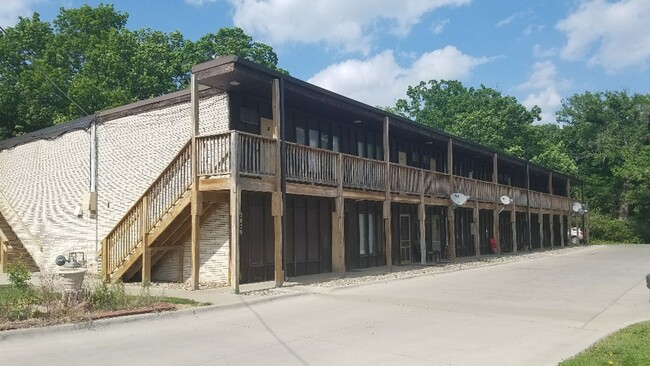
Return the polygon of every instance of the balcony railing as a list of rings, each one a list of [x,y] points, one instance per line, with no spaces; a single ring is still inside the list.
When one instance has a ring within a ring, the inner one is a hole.
[[[515,206],[526,207],[530,201],[530,207],[537,208],[569,211],[572,203],[570,198],[541,193],[466,177],[457,176],[391,163],[389,173],[385,162],[326,150],[289,142],[285,146],[286,177],[288,181],[328,186],[336,186],[340,183],[344,188],[371,191],[385,191],[387,183],[391,193],[417,195],[422,194],[429,197],[446,198],[453,192],[460,192],[479,202],[492,203],[500,203],[499,198],[504,195],[509,196]],[[271,177],[276,175],[276,164],[277,140],[237,131],[211,136],[197,137],[199,176],[210,177],[229,176],[233,162],[231,151],[235,148],[240,175],[250,177]],[[176,171],[187,174],[180,166]]]

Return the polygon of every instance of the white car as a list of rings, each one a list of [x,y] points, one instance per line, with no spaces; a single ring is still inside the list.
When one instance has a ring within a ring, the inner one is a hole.
[[[577,245],[582,241],[584,237],[582,229],[577,227],[572,227],[569,231],[569,235],[571,244],[573,245]]]

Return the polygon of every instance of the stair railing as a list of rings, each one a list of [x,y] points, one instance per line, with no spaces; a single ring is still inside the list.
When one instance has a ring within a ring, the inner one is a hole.
[[[188,141],[180,150],[170,163],[136,202],[132,206],[108,234],[102,242],[102,266],[104,278],[108,279],[111,274],[134,253],[142,241],[143,235],[148,232],[158,224],[175,204],[189,190],[192,183],[191,154],[191,141]]]

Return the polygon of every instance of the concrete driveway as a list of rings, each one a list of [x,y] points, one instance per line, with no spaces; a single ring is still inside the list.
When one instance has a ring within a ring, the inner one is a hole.
[[[0,362],[4,365],[210,365],[226,364],[315,365],[343,365],[356,364],[381,365],[552,365],[578,352],[609,333],[628,324],[650,318],[650,292],[645,285],[645,276],[650,270],[650,245],[593,247],[562,255],[550,253],[534,259],[475,269],[333,289],[298,287],[291,290],[305,295],[252,304],[246,302],[253,296],[243,296],[239,307],[187,313],[164,319],[133,322],[86,330],[47,332],[9,338],[0,342]]]

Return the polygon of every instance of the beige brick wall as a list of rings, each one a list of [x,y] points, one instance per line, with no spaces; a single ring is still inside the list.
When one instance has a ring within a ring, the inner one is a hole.
[[[6,218],[23,243],[31,242],[29,232],[39,241],[44,252],[32,255],[41,269],[54,267],[54,258],[59,254],[66,254],[71,251],[83,251],[92,257],[95,246],[95,220],[86,215],[80,218],[74,215],[76,207],[81,204],[84,192],[89,191],[90,179],[90,163],[89,159],[90,143],[89,131],[74,131],[50,140],[39,140],[7,150],[0,151],[0,190],[11,207],[5,209],[17,213]],[[23,222],[27,230],[23,230],[19,220]],[[34,248],[28,248],[33,252]]]
[[[93,271],[96,246],[156,178],[190,137],[190,102],[184,102],[179,104],[107,121],[100,121],[97,126],[97,153],[98,165],[97,178],[98,208],[97,217],[86,211],[81,218],[75,216],[74,211],[90,188],[90,132],[83,130],[72,131],[52,139],[35,141],[0,151],[0,191],[11,207],[6,209],[16,212],[11,227],[18,228],[20,219],[27,230],[16,230],[23,242],[32,234],[43,246],[43,255],[34,255],[41,269],[52,269],[55,255],[76,251],[85,252]],[[203,98],[200,103],[200,133],[223,132],[228,129],[228,98],[226,93]]]
[[[222,202],[215,203],[201,219],[200,234],[200,260],[199,279],[201,283],[212,283],[227,284],[228,277],[230,250],[229,241],[229,204],[226,199]],[[170,251],[152,268],[152,281],[178,281],[178,252]],[[183,256],[183,282],[189,281],[191,271],[191,236],[189,232],[182,240]]]

